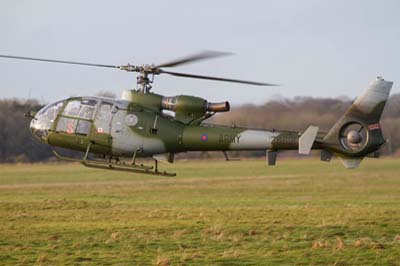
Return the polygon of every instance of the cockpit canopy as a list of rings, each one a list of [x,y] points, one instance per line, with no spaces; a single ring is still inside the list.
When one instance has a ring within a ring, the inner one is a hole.
[[[39,111],[32,120],[30,127],[33,135],[42,141],[46,141],[50,130],[53,131],[63,133],[83,135],[88,135],[90,132],[91,124],[93,120],[97,109],[99,109],[99,115],[111,115],[111,109],[115,102],[114,100],[105,98],[95,97],[85,97],[81,98],[71,98],[53,103],[46,106]]]

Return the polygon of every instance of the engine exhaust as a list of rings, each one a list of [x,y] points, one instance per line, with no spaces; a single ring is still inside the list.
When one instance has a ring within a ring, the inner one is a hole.
[[[228,101],[224,101],[226,102],[214,103],[208,102],[207,105],[207,111],[216,112],[226,112],[230,110],[230,105]]]

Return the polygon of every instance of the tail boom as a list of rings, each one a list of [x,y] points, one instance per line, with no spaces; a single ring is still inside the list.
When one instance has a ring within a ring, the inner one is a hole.
[[[368,87],[353,103],[345,113],[326,134],[319,133],[319,127],[311,126],[303,133],[295,131],[258,130],[243,128],[209,125],[189,126],[184,129],[182,143],[185,151],[194,151],[263,150],[267,150],[269,164],[275,164],[277,150],[298,150],[300,154],[309,154],[312,149],[321,149],[321,160],[329,162],[333,154],[339,155],[347,168],[353,168],[357,167],[364,157],[375,152],[385,143],[379,122],[391,90],[393,82],[385,81],[383,78],[379,77],[368,85]]]

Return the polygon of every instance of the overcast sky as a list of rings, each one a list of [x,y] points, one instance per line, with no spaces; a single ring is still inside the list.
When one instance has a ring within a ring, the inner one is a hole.
[[[275,95],[287,97],[302,96],[328,97],[347,96],[353,98],[373,79],[378,75],[395,82],[394,92],[399,92],[400,76],[400,1],[353,1],[349,0],[321,1],[217,1],[213,0],[191,1],[133,1],[25,0],[1,0],[0,5],[0,54],[6,54],[118,65],[127,63],[138,64],[162,62],[206,49],[232,52],[236,55],[174,68],[175,71],[212,75],[283,84],[279,87],[258,87],[236,84],[178,78],[169,76],[157,76],[153,91],[165,95],[192,94],[216,101],[228,100],[234,103],[262,103]],[[120,96],[123,89],[135,87],[136,75],[118,70],[4,59],[0,59],[0,97],[5,98],[30,96],[46,102],[77,95],[93,95],[100,91],[111,91]]]

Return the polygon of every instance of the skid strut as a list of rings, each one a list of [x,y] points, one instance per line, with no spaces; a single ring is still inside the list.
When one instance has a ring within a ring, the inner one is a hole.
[[[165,171],[158,171],[158,162],[159,161],[155,160],[155,167],[151,166],[147,166],[142,164],[138,165],[135,161],[138,153],[143,151],[140,149],[136,150],[134,154],[130,163],[121,162],[117,157],[114,163],[111,159],[107,160],[98,160],[88,159],[89,152],[93,142],[89,142],[84,157],[81,159],[61,155],[53,150],[53,153],[58,159],[68,161],[74,162],[78,162],[87,167],[103,169],[112,170],[125,171],[144,174],[166,176],[176,176],[176,173],[169,173]]]

